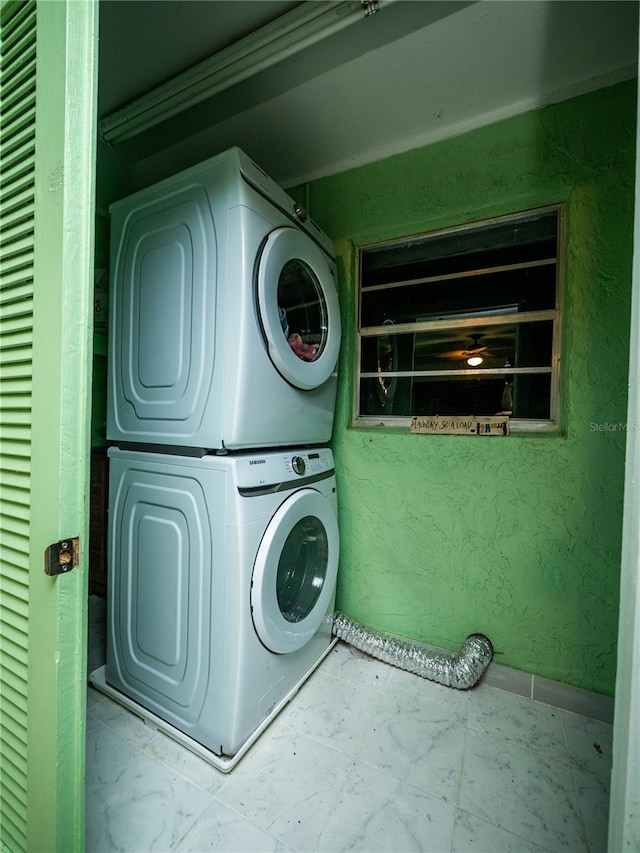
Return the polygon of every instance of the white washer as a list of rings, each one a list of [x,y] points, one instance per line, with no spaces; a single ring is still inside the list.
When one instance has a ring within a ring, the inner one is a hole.
[[[341,335],[334,255],[331,241],[291,198],[239,149],[235,148],[111,205],[111,286],[107,438],[112,441],[215,450],[228,450],[327,443],[331,436],[336,392],[336,369]]]
[[[117,692],[218,756],[234,756],[279,711],[331,648],[339,541],[333,456],[328,449],[193,458],[112,448],[110,454],[109,547],[110,551],[106,681]]]

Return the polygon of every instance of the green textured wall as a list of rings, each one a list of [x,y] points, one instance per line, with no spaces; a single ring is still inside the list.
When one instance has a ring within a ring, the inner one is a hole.
[[[635,122],[635,82],[622,84],[492,125],[472,133],[311,183],[295,192],[308,200],[311,214],[335,241],[339,255],[344,332],[334,446],[337,463],[342,540],[338,607],[369,626],[455,650],[469,632],[482,631],[494,641],[498,663],[610,695],[614,690],[623,484],[627,374],[632,238]],[[562,201],[568,203],[563,336],[563,436],[491,438],[410,435],[408,430],[351,428],[355,350],[357,245]]]

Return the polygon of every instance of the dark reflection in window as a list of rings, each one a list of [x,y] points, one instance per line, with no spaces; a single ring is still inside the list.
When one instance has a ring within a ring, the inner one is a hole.
[[[528,323],[470,327],[466,329],[441,330],[397,335],[362,337],[361,370],[364,374],[374,372],[381,374],[384,380],[384,372],[469,369],[468,359],[474,356],[483,358],[479,368],[521,367],[545,367],[551,365],[553,326],[552,320]]]
[[[429,415],[467,415],[490,416],[510,413],[510,417],[525,419],[548,419],[550,415],[550,374],[507,375],[505,376],[488,375],[483,377],[418,377],[398,378],[394,396],[390,409],[381,406],[375,379],[361,379],[360,386],[361,415],[378,416],[391,415],[402,417]]]
[[[368,248],[361,251],[360,342],[360,380],[360,414],[405,417],[417,415],[490,415],[508,413],[520,419],[550,419],[552,376],[557,361],[554,354],[557,301],[558,208],[498,220]],[[396,327],[421,324],[422,328],[394,334]],[[549,312],[544,319],[532,320],[522,314]],[[453,375],[471,369],[479,371],[475,375]],[[519,370],[541,371],[521,374]],[[388,332],[377,327],[389,326]]]
[[[520,312],[555,308],[555,265],[551,265],[521,270],[500,272],[487,275],[437,282],[406,284],[399,287],[362,292],[361,325],[365,327],[380,325],[387,319],[397,323],[415,322],[469,316],[477,316],[478,312],[494,314]]]
[[[557,242],[557,211],[551,210],[543,212],[534,212],[527,216],[490,223],[479,223],[453,231],[410,239],[367,249],[362,255],[362,281],[368,286],[418,278],[437,276],[523,263],[531,263],[555,257]]]

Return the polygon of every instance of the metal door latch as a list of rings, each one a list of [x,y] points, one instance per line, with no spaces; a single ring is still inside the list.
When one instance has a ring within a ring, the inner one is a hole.
[[[47,575],[53,576],[65,573],[78,566],[79,562],[79,537],[67,539],[54,543],[45,549],[45,563],[44,570]]]

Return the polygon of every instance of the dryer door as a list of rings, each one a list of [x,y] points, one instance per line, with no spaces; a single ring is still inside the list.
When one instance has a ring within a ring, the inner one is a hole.
[[[271,232],[263,248],[258,268],[258,296],[260,316],[270,357],[275,367],[290,384],[303,390],[310,390],[321,386],[335,370],[339,351],[341,334],[339,309],[334,268],[329,258],[309,236],[298,229],[283,227]]]
[[[293,652],[305,645],[317,632],[334,600],[338,562],[339,538],[337,518],[331,502],[323,495],[312,489],[302,489],[288,498],[279,508],[268,525],[258,550],[252,579],[251,604],[254,625],[261,642],[270,650],[277,653]]]

